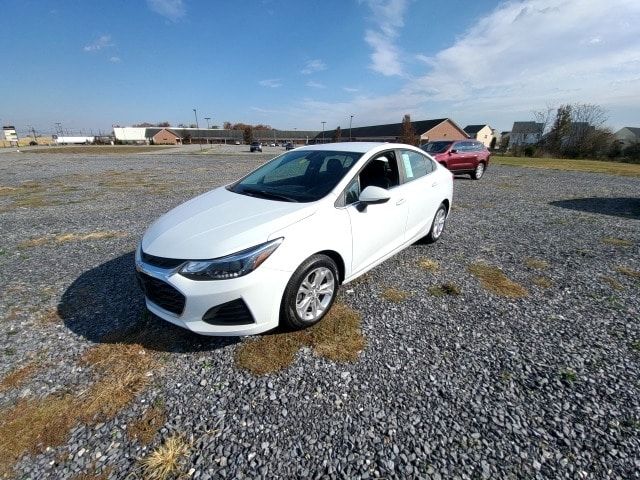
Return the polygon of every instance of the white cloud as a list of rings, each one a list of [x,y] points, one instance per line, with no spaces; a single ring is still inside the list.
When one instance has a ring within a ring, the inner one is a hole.
[[[301,73],[307,75],[317,72],[322,71],[327,69],[326,64],[322,60],[318,59],[313,59],[315,60],[310,60],[305,63],[305,67],[301,71]]]
[[[348,87],[344,86],[346,87],[342,87],[342,89],[346,92],[351,93],[355,93],[359,91],[359,89],[358,88]]]
[[[147,0],[147,5],[151,10],[160,15],[163,16],[172,21],[176,21],[183,17],[186,13],[186,9],[183,0]]]
[[[92,52],[102,50],[102,49],[114,46],[114,44],[111,39],[111,35],[102,35],[93,42],[84,46],[83,50],[86,52]]]
[[[375,25],[376,29],[368,29],[365,34],[365,41],[373,50],[371,57],[372,63],[370,69],[387,76],[403,75],[403,70],[400,51],[395,43],[397,39],[399,30],[404,26],[404,17],[408,4],[408,0],[363,0],[372,12],[371,20]]]
[[[400,122],[403,113],[410,113],[414,119],[449,117],[462,124],[487,122],[499,128],[510,128],[514,120],[532,119],[531,111],[544,109],[548,105],[577,102],[599,104],[609,111],[612,125],[616,125],[616,116],[628,118],[631,110],[640,111],[640,37],[636,25],[640,24],[640,3],[636,0],[611,0],[607,2],[586,2],[582,0],[521,0],[503,3],[483,17],[474,20],[474,26],[459,35],[451,46],[430,56],[418,54],[412,56],[415,68],[422,68],[424,73],[406,81],[400,93],[380,96],[360,96],[348,102],[328,103],[306,100],[300,104],[300,119],[304,119],[303,112],[313,108],[327,121],[341,122],[345,112],[355,112],[361,125],[382,122]],[[401,67],[398,50],[393,44],[385,50],[385,28],[369,38],[374,45],[374,70],[385,64],[392,72]],[[401,25],[401,17],[394,17],[387,25]],[[373,2],[381,8],[382,2]]]
[[[636,78],[640,72],[640,37],[636,29],[629,26],[640,23],[640,3],[635,0],[611,0],[607,2],[585,2],[581,0],[527,0],[502,4],[491,13],[478,21],[450,47],[441,51],[428,60],[431,65],[430,71],[414,83],[411,90],[427,94],[432,100],[471,105],[482,108],[505,109],[521,111],[538,109],[548,103],[583,102],[611,105],[627,98],[635,90],[636,103],[640,103],[640,84],[631,80],[626,87],[610,88],[614,82]],[[620,12],[625,12],[626,27],[622,21]],[[584,32],[590,32],[585,43]]]
[[[121,62],[121,58],[118,56],[111,56],[109,60],[112,63],[119,63]]]
[[[259,85],[264,87],[277,88],[281,86],[282,86],[281,80],[279,79],[266,79],[258,81]]]
[[[327,87],[323,84],[322,83],[311,80],[306,83],[307,88],[308,87],[322,89],[326,88]]]

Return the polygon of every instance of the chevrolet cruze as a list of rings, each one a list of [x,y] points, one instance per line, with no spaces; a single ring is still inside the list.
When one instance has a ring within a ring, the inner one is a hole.
[[[137,274],[149,310],[167,321],[201,334],[214,335],[248,335],[267,331],[281,324],[289,328],[304,328],[320,321],[332,306],[340,285],[349,282],[421,238],[434,243],[442,235],[452,202],[452,174],[420,149],[402,144],[378,143],[336,143],[303,147],[282,154],[232,184],[205,193],[169,211],[149,227],[138,246],[135,258]]]

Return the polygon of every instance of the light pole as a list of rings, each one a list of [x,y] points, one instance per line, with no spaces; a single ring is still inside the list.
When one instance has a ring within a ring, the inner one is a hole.
[[[350,116],[349,133],[349,140],[351,143],[352,139],[352,120],[354,116],[352,113]]]
[[[198,132],[199,130],[199,125],[198,123],[197,112],[195,108],[193,110],[196,122],[196,128]],[[200,149],[201,152],[202,150],[202,146],[201,141],[199,141]]]
[[[322,142],[324,145],[325,141],[324,133],[326,121],[322,121],[321,124],[322,122]]]
[[[209,122],[211,118],[209,117],[205,117],[205,119],[207,122],[207,127],[208,131],[210,129],[210,125]],[[207,137],[207,144],[209,144],[209,137]]]

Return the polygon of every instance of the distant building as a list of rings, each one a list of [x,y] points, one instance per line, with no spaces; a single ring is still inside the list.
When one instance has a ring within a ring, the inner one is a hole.
[[[485,124],[479,124],[475,125],[467,125],[464,129],[465,133],[471,138],[477,140],[481,142],[488,148],[493,148],[495,145],[495,136],[492,129],[489,125]]]
[[[167,128],[163,128],[151,137],[153,144],[160,145],[175,145],[181,143],[181,138],[177,134]]]
[[[542,137],[545,124],[532,121],[516,121],[513,125],[509,138],[509,148],[520,146],[532,145],[538,143]]]
[[[95,143],[95,136],[61,136],[53,135],[52,138],[55,143],[59,145],[83,144],[87,145]]]
[[[243,143],[244,135],[243,130],[219,129],[211,129],[180,127],[114,127],[113,130],[116,141],[120,143],[147,144],[153,143],[162,144],[195,144],[199,143],[206,144],[224,144],[229,143],[233,144],[237,142]],[[318,131],[309,131],[266,129],[257,130],[253,129],[252,134],[253,140],[265,143],[282,143],[290,141],[297,144],[305,144],[318,135]]]
[[[631,145],[631,144],[640,143],[640,128],[636,127],[623,127],[614,134],[615,139],[624,147]]]
[[[462,128],[457,125],[454,121],[448,118],[435,119],[411,122],[414,130],[421,143],[438,140],[457,140],[469,138]],[[402,135],[402,123],[389,124],[351,128],[351,141],[357,141],[390,142],[396,142]],[[325,142],[331,142],[335,135],[335,130],[324,131],[324,136]],[[349,128],[341,128],[341,141],[349,141]],[[322,133],[314,138],[318,142],[322,142]]]

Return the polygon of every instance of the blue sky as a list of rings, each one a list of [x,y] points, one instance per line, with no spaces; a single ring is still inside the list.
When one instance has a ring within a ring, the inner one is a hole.
[[[451,116],[458,124],[487,123],[501,130],[509,130],[513,121],[532,119],[532,112],[570,102],[597,103],[607,109],[610,127],[640,126],[640,2],[636,0],[525,0],[504,2],[497,0],[328,0],[319,1],[271,0],[206,1],[202,0],[105,0],[101,1],[25,0],[3,3],[0,37],[3,47],[0,77],[0,122],[24,130],[31,124],[39,131],[51,131],[55,122],[70,130],[110,130],[113,124],[126,125],[141,122],[193,123],[193,108],[197,108],[201,126],[207,117],[220,126],[224,121],[269,124],[276,128],[321,129],[324,120],[327,128],[347,127],[352,113],[354,126],[398,122],[406,112],[415,120]]]

